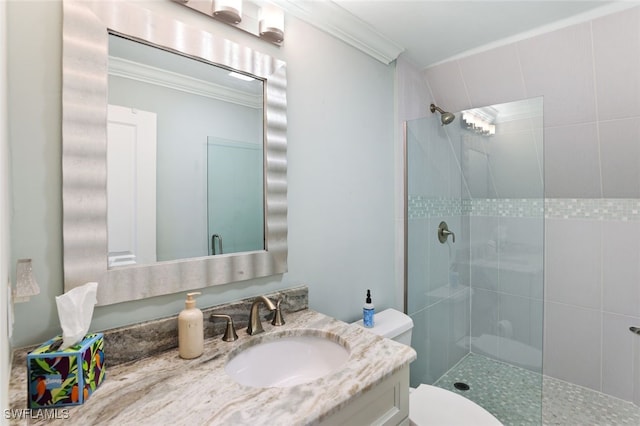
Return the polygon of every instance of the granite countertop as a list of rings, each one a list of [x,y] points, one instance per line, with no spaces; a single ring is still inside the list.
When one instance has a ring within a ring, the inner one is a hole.
[[[266,333],[256,336],[248,336],[245,330],[238,330],[239,339],[234,342],[223,342],[219,336],[205,340],[204,355],[191,361],[179,358],[177,348],[160,354],[111,367],[106,359],[107,378],[84,405],[71,407],[62,415],[46,417],[32,413],[23,420],[12,420],[11,424],[137,424],[184,424],[235,425],[282,424],[293,425],[314,424],[349,404],[353,399],[414,360],[417,355],[412,348],[388,339],[384,339],[357,325],[348,324],[311,310],[307,309],[287,315],[285,326],[275,327],[267,322],[263,322]],[[305,330],[342,340],[350,350],[349,360],[342,369],[332,374],[308,383],[286,388],[253,388],[238,384],[225,373],[224,366],[233,350],[239,347],[285,335],[296,335]],[[26,365],[23,357],[15,357],[10,384],[10,396],[11,410],[26,409]]]

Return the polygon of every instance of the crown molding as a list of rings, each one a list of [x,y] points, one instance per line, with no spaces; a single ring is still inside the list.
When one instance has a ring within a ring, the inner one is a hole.
[[[253,108],[263,108],[262,96],[258,96],[206,81],[128,60],[117,57],[109,56],[108,69],[109,75],[117,76],[177,90],[188,93],[233,103]]]
[[[390,64],[406,49],[380,33],[370,25],[355,16],[337,4],[331,1],[315,1],[273,0],[271,1],[286,12],[345,42],[385,64]]]

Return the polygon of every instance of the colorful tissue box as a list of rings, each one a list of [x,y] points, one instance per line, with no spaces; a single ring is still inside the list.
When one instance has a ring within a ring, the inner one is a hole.
[[[81,342],[62,351],[58,349],[63,337],[58,336],[48,341],[27,355],[29,403],[30,408],[58,407],[83,404],[105,379],[104,356],[104,341],[102,333],[87,334]]]

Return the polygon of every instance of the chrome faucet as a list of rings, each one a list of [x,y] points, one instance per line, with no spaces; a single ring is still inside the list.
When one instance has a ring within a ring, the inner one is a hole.
[[[261,320],[259,314],[259,307],[261,303],[264,303],[267,308],[271,311],[276,310],[276,305],[274,305],[272,301],[264,296],[258,296],[252,304],[250,311],[249,320],[249,324],[246,332],[250,335],[258,334],[264,332]]]

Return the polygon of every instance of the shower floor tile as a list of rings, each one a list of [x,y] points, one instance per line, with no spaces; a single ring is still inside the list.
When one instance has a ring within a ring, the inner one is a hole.
[[[505,425],[539,425],[542,411],[542,425],[560,425],[564,426],[583,425],[640,425],[640,408],[628,402],[572,384],[490,359],[480,355],[470,354],[455,367],[439,379],[435,385],[460,394],[477,403],[491,413]],[[465,392],[453,387],[456,382],[466,383],[471,388]]]

